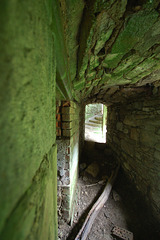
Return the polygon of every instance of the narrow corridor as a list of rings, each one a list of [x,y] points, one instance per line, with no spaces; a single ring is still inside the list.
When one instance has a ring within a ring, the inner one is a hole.
[[[36,0],[0,0],[0,176],[0,240],[74,240],[84,221],[90,207],[103,189],[113,170],[118,164],[120,170],[108,200],[97,217],[87,240],[110,240],[115,238],[111,232],[114,225],[121,227],[133,233],[135,240],[159,240],[160,212],[160,0]],[[85,108],[91,104],[102,105],[107,107],[107,118],[98,113],[87,124],[86,139],[93,137],[92,142],[85,142]],[[95,122],[100,122],[100,126],[95,126]]]

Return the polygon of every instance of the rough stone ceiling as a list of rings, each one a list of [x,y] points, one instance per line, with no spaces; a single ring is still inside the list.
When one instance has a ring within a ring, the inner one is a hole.
[[[64,40],[66,48],[66,71],[69,71],[68,81],[64,79],[64,83],[67,87],[69,81],[68,89],[72,89],[72,97],[77,100],[106,102],[110,104],[114,102],[120,101],[128,95],[134,96],[137,92],[142,93],[146,90],[148,91],[148,86],[160,86],[160,0],[135,1],[131,0],[92,0],[84,2],[79,0],[71,1],[67,1],[61,0],[60,9],[62,16],[62,23],[64,34]],[[59,72],[61,76],[63,75]]]

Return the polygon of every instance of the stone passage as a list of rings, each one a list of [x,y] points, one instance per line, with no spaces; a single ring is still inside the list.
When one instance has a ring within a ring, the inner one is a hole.
[[[84,139],[84,109],[87,104],[94,103],[103,103],[109,108],[108,131],[107,141],[126,172],[134,182],[138,189],[145,195],[155,214],[160,218],[160,144],[160,111],[159,107],[160,85],[160,0],[135,1],[131,0],[39,0],[35,1],[31,0],[24,1],[14,0],[0,0],[0,159],[0,239],[25,240],[57,240],[57,165],[58,167],[58,198],[59,213],[69,222],[72,218],[78,168],[79,150],[82,154]],[[56,106],[57,108],[57,127],[56,124]]]
[[[76,185],[77,181],[78,170],[79,148],[79,107],[77,103],[66,101],[57,102],[57,117],[56,115],[57,123],[57,153],[58,175],[58,209],[59,217],[63,217],[66,221],[71,221],[74,210],[74,204],[76,191],[75,190]]]

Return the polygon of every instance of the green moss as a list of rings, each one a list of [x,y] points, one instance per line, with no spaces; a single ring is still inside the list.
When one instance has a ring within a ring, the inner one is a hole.
[[[70,73],[71,81],[72,81],[75,79],[77,67],[77,54],[79,46],[78,43],[77,38],[80,25],[83,12],[84,4],[85,3],[81,0],[69,0],[67,1],[61,1],[61,11],[63,18],[63,27],[65,31],[65,35],[64,37],[65,39],[68,57],[68,65]]]
[[[83,89],[84,88],[85,80],[84,79],[80,79],[82,80],[78,82],[74,82],[74,88],[75,90],[79,90],[79,91]]]
[[[56,80],[59,88],[60,88],[64,95],[66,99],[71,99],[72,97],[71,92],[72,92],[71,88],[72,84],[71,82],[70,71],[69,67],[67,51],[65,38],[64,37],[64,33],[63,20],[59,4],[60,3],[56,0],[54,0],[53,5],[52,3],[53,11],[53,20],[52,29],[55,42],[56,63],[57,71],[57,76]]]
[[[92,86],[97,86],[100,80],[100,78],[98,79],[96,79],[92,81]]]
[[[0,89],[0,100],[1,104],[0,109],[0,124],[1,130],[0,151],[1,161],[0,174],[1,178],[0,185],[0,202],[0,210],[1,214],[0,221],[0,233],[3,228],[3,237],[0,239],[11,239],[14,235],[13,239],[27,239],[26,237],[32,229],[33,218],[36,206],[40,206],[36,197],[31,197],[32,193],[26,192],[30,187],[34,176],[43,158],[49,151],[56,140],[55,111],[55,74],[56,70],[55,63],[54,43],[50,25],[51,19],[51,11],[49,14],[50,2],[38,0],[36,3],[32,1],[16,1],[6,0],[0,2],[0,17],[1,21],[0,32],[0,50],[1,54],[0,59],[0,70],[1,74]],[[42,194],[44,194],[43,180],[39,183],[42,188]],[[51,230],[56,232],[55,227]],[[38,230],[41,231],[39,224]]]
[[[46,155],[41,163],[40,167],[37,171],[30,186],[21,198],[12,212],[0,235],[1,239],[6,240],[10,239],[11,235],[13,240],[17,240],[28,239],[26,240],[37,239],[42,240],[47,237],[50,240],[54,239],[55,240],[57,239],[57,192],[56,181],[57,172],[56,174],[57,165],[56,161],[57,157],[56,154],[57,150],[55,145],[47,155]],[[54,228],[49,227],[54,225]]]
[[[126,75],[127,78],[131,79],[142,73],[146,74],[145,73],[147,69],[148,70],[151,71],[153,66],[157,65],[159,62],[159,60],[156,60],[152,58],[147,58],[149,59],[146,59],[141,63],[134,67],[136,68],[133,69],[128,73]]]
[[[111,54],[107,55],[104,61],[107,67],[110,68],[115,68],[124,55],[128,52],[133,48],[134,48],[135,44],[140,41],[140,40],[145,34],[152,26],[154,24],[158,17],[158,13],[155,11],[147,12],[149,11],[143,11],[136,14],[135,14],[129,19],[127,24],[124,29],[125,30],[121,32],[112,48]]]
[[[113,74],[117,75],[122,76],[128,72],[136,66],[145,59],[143,58],[145,57],[141,57],[136,53],[124,59],[118,67],[114,69]]]
[[[99,58],[96,56],[92,55],[90,59],[90,71],[95,68],[99,65]]]
[[[100,39],[98,39],[98,40],[95,47],[95,54],[97,54],[104,46],[106,42],[110,37],[113,31],[113,27],[112,29],[109,29],[105,34],[105,32],[100,34]]]
[[[141,56],[147,56],[151,54],[154,50],[150,51],[151,48],[155,46],[160,43],[159,38],[160,40],[160,20],[156,22],[149,30],[144,36],[144,38],[139,41],[139,42],[135,47],[136,51],[137,49],[139,53]]]

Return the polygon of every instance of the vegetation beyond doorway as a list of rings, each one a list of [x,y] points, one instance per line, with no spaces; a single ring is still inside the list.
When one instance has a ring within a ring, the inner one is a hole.
[[[107,112],[107,108],[105,105],[101,104],[87,104],[85,108],[85,140],[104,143],[106,142],[106,122]]]

